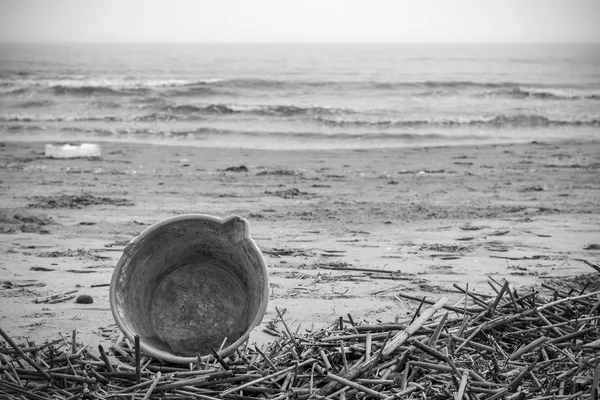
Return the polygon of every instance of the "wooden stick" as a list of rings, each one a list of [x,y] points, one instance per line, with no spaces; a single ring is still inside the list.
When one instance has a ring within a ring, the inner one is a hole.
[[[75,328],[72,332],[72,339],[71,350],[72,354],[75,354],[77,351],[76,337],[77,335]]]
[[[227,371],[231,369],[229,367],[220,355],[214,348],[210,347],[210,350],[212,354],[220,365]],[[265,355],[265,358],[267,361],[271,361],[267,359]]]
[[[435,370],[443,372],[453,372],[451,367],[443,365],[419,361],[410,361],[409,363],[410,365],[427,369]],[[480,376],[475,372],[469,369],[457,368],[459,372],[464,373],[464,371],[467,371],[471,377],[474,380],[488,384],[486,380]]]
[[[279,370],[273,363],[269,357],[255,345],[255,349],[263,358],[275,372]],[[229,370],[229,367],[226,367],[226,370]]]
[[[350,323],[354,328],[355,324],[355,323],[350,313],[348,313],[347,316]]]
[[[365,359],[369,359],[371,357],[372,343],[372,335],[370,332],[366,334],[365,341]]]
[[[508,281],[505,281],[500,291],[494,300],[490,307],[491,310],[495,310],[497,306],[502,298],[508,287],[509,283]]]
[[[549,339],[545,336],[543,336],[517,350],[510,355],[508,359],[512,361],[513,360],[517,359],[523,355],[524,354],[530,351],[546,342]]]
[[[74,293],[78,292],[78,290],[72,290],[74,291],[70,291],[58,294],[53,295],[40,300],[41,299],[35,299],[34,302],[37,303],[46,303],[52,300],[56,299],[73,294]]]
[[[106,384],[110,383],[109,382],[109,380],[105,377],[99,374],[95,369],[91,368],[91,365],[90,366],[89,364],[85,366],[90,368],[85,368],[88,373],[89,374],[93,375],[93,377],[101,383]]]
[[[316,370],[320,373],[325,376],[326,379],[333,381],[337,384],[338,383],[355,389],[375,398],[384,399],[389,397],[381,393],[375,391],[357,383],[339,376],[333,374],[325,370],[318,364],[314,364]]]
[[[98,347],[99,353],[106,367],[108,372],[114,372],[114,369],[102,345],[99,345]]]
[[[27,353],[31,352],[33,353],[38,352],[48,347],[54,346],[54,345],[62,342],[62,339],[57,339],[50,342],[41,345],[30,347],[26,347],[20,348],[22,352]],[[8,349],[3,349],[3,351],[7,354],[12,354],[16,352],[12,349]]]
[[[509,284],[508,288],[507,286],[507,291],[511,300],[511,303],[513,307],[515,312],[518,312],[519,310],[519,305],[517,305],[517,300],[515,294],[514,294],[512,289]],[[509,304],[506,304],[501,307],[507,306]]]
[[[480,333],[483,328],[483,325],[479,325],[471,335],[463,341],[455,351],[455,353],[457,353],[469,343],[476,335]]]
[[[467,371],[463,371],[463,372],[460,384],[455,400],[460,400],[463,398],[468,380],[469,375]]]
[[[269,379],[284,374],[297,368],[303,367],[307,365],[315,363],[318,360],[314,359],[310,359],[301,363],[262,377],[252,381],[244,384],[224,391],[219,394],[223,397],[226,395],[240,390],[244,388]]]
[[[348,365],[347,361],[344,347],[344,343],[343,341],[339,341],[340,351],[344,369],[342,370],[346,373],[348,370]]]
[[[481,306],[484,309],[488,307],[488,303],[487,305],[483,300],[479,299],[476,295],[468,291],[468,284],[466,285],[466,289],[461,288],[461,287],[456,284],[453,284],[453,286],[468,297],[472,298],[474,302]],[[465,310],[467,306],[467,304],[466,297],[465,298]]]
[[[151,386],[153,382],[152,380],[148,380],[132,386],[130,386],[126,387],[120,390],[113,392],[113,394],[123,394],[141,389],[147,386]],[[130,395],[127,397],[131,397]]]
[[[397,331],[405,329],[409,325],[405,324],[379,324],[375,325],[359,325],[354,328],[359,332],[368,332],[389,331]]]
[[[9,357],[4,354],[0,353],[0,360],[2,360],[7,366],[10,372],[14,373],[14,378],[16,382],[19,386],[23,386],[18,373],[15,368],[9,360]],[[11,376],[13,375],[8,374]]]
[[[600,365],[598,365],[595,369],[595,371],[593,377],[591,389],[590,394],[591,399],[593,400],[597,400],[600,396]]]
[[[395,382],[393,380],[385,379],[364,379],[360,378],[355,380],[357,381],[356,382],[361,384],[365,384],[378,385],[376,384],[383,385],[387,385],[392,384]]]
[[[517,390],[516,389],[523,379],[526,376],[534,369],[537,364],[537,361],[534,361],[534,362],[527,366],[527,368],[523,371],[514,379],[509,383],[508,388],[511,391]]]
[[[18,355],[33,367],[48,380],[52,379],[48,373],[44,370],[34,361],[27,356],[18,346],[6,333],[1,327],[0,330],[0,334],[5,340],[15,351]]]
[[[589,261],[590,260],[582,259],[575,259],[575,260],[583,262],[594,269],[598,272],[600,273],[600,266]]]
[[[550,343],[555,344],[561,342],[570,340],[584,335],[590,332],[597,330],[597,328],[595,327],[589,327],[572,333],[556,338],[550,340]]]
[[[375,359],[371,365],[368,369],[367,376],[370,376],[374,367],[377,365],[382,357],[384,348],[385,348],[389,340],[391,333],[392,332],[388,332],[388,334],[383,344],[381,350],[376,354]]]
[[[438,324],[433,333],[428,340],[428,344],[432,346],[435,345],[446,322],[448,317],[449,312],[446,312],[442,317],[438,323]]]
[[[326,369],[328,369],[328,370],[332,368],[332,366],[328,358],[323,349],[321,349],[320,348],[319,353],[324,364]]]
[[[389,342],[386,347],[381,350],[381,355],[386,356],[392,353],[420,328],[430,318],[449,301],[444,297],[439,300],[431,307],[424,311],[423,314],[404,330],[395,335]],[[361,363],[353,367],[343,377],[350,380],[354,379],[364,372],[369,369],[374,362],[379,356],[378,354],[377,356],[373,356]],[[317,393],[321,395],[326,395],[330,393],[334,390],[336,383],[332,384],[334,385],[328,384]]]
[[[417,386],[412,386],[404,390],[386,398],[385,400],[392,400],[405,398],[405,396],[415,391],[421,389]]]
[[[406,293],[399,292],[396,294],[394,294],[394,297],[401,297],[420,302],[423,301],[428,304],[432,305],[436,303],[435,302],[427,299],[420,298],[406,294]],[[444,305],[443,308],[457,313],[462,314],[464,313],[464,309],[457,307],[446,305]],[[475,310],[469,309],[467,309],[467,312],[473,313],[478,311],[479,313],[480,309]]]
[[[299,352],[301,352],[301,349],[295,338],[295,336],[293,335],[284,319],[282,314],[276,306],[275,308],[277,313],[283,324],[286,331],[292,342],[298,351]]]
[[[86,376],[75,375],[59,373],[50,373],[50,376],[54,379],[61,379],[69,381],[82,382],[91,383],[95,383],[97,382],[95,378],[89,378]]]
[[[48,398],[43,396],[41,396],[23,388],[15,384],[2,380],[0,380],[0,387],[4,387],[19,393],[22,395],[27,397],[33,400],[48,400]]]
[[[179,389],[175,390],[173,392],[181,397],[167,397],[169,398],[187,400],[194,398],[205,400],[222,400],[222,399],[215,397],[202,394]]]
[[[319,339],[319,343],[342,340],[346,341],[355,339],[359,339],[366,338],[367,333],[356,333],[358,334],[343,335],[337,336],[333,335],[329,337]],[[373,339],[378,339],[387,337],[388,332],[369,333]]]
[[[447,355],[443,354],[432,348],[424,344],[417,340],[412,343],[418,349],[423,351],[437,359],[445,362],[449,365],[452,371],[456,375],[457,381],[453,382],[457,385],[457,391],[459,387],[458,380],[459,376],[460,378],[460,373],[455,365],[451,359]]]
[[[143,400],[148,400],[150,396],[156,387],[161,378],[161,372],[159,371],[155,377],[152,383],[152,384],[142,399]]]
[[[133,364],[135,364],[135,362],[134,358],[121,347],[113,344],[112,346],[111,344],[111,349],[118,353],[128,361]]]
[[[193,378],[179,380],[175,382],[166,382],[162,384],[155,388],[155,392],[161,392],[171,390],[178,388],[187,387],[198,387],[212,379],[216,379],[229,378],[233,376],[233,371],[220,371],[211,374]]]
[[[138,385],[141,381],[141,367],[140,346],[140,340],[139,335],[135,335],[134,339],[135,353],[135,366],[136,378],[136,382]]]
[[[419,312],[421,309],[425,301],[426,297],[423,297],[417,309],[413,315],[413,316],[410,323],[412,324],[417,317],[419,316]]]

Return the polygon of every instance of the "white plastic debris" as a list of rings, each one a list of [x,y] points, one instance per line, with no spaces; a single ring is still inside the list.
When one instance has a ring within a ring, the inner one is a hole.
[[[100,146],[97,144],[84,143],[80,145],[75,145],[67,144],[60,146],[55,146],[48,143],[45,147],[45,156],[52,158],[70,158],[93,157],[100,157],[101,153]]]

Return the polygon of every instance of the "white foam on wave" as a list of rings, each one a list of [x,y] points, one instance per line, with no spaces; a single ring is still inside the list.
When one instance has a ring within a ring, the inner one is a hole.
[[[73,88],[84,87],[103,88],[126,89],[168,87],[187,86],[195,84],[208,84],[221,82],[223,79],[217,78],[195,79],[165,79],[153,78],[149,79],[129,78],[125,77],[119,78],[92,78],[84,76],[71,76],[68,78],[50,78],[28,79],[0,79],[0,87],[2,92],[7,93],[20,88],[41,87],[41,88],[60,87]]]

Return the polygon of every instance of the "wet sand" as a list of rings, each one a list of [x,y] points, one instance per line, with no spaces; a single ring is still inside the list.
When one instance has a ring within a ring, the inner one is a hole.
[[[350,314],[356,322],[390,322],[413,314],[418,302],[397,297],[398,292],[434,300],[443,295],[458,303],[463,297],[454,285],[481,293],[493,293],[487,280],[508,281],[519,291],[546,282],[567,281],[596,271],[582,260],[597,265],[600,260],[600,141],[356,150],[294,151],[223,149],[100,142],[103,157],[96,159],[51,159],[44,156],[44,142],[2,142],[0,146],[0,324],[17,342],[27,338],[38,343],[77,331],[81,341],[91,346],[114,339],[120,334],[111,316],[108,287],[113,269],[127,242],[151,224],[179,214],[203,213],[222,217],[236,213],[250,222],[251,235],[262,250],[269,268],[271,292],[269,305],[262,326],[254,331],[252,341],[265,342],[271,337],[262,330],[277,314],[274,308],[287,309],[287,320],[296,330],[325,324]],[[77,304],[74,298],[54,303],[48,297],[70,292],[92,295],[93,304]]]

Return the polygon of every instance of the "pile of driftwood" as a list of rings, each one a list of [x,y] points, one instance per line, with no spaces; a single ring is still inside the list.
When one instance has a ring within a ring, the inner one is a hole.
[[[400,293],[396,296],[419,301],[414,317],[404,323],[370,325],[356,324],[350,314],[326,328],[301,333],[291,330],[279,308],[276,317],[266,329],[277,337],[262,348],[247,343],[225,359],[216,352],[189,365],[169,365],[140,353],[136,345],[121,337],[110,349],[92,349],[77,343],[76,335],[39,346],[19,346],[0,328],[4,343],[0,344],[0,399],[58,400],[89,399],[324,399],[510,399],[598,399],[600,372],[600,293],[584,289],[570,292],[545,285],[545,296],[537,292],[518,293],[506,282],[501,285],[494,281],[490,283],[496,292],[493,296],[477,294],[456,286],[464,295],[464,302],[451,306],[445,298],[434,301],[419,299]]]

